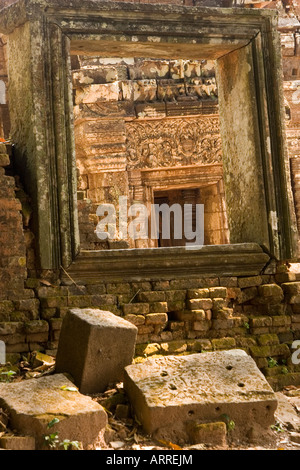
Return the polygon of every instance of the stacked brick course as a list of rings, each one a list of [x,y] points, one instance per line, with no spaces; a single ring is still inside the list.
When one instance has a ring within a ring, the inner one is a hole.
[[[16,344],[8,345],[8,351],[20,353],[30,351],[37,347],[50,353],[55,354],[58,343],[62,320],[68,309],[75,307],[83,308],[94,307],[110,311],[123,317],[138,327],[137,355],[142,357],[156,353],[162,354],[242,348],[255,359],[259,368],[267,375],[273,384],[294,383],[300,381],[300,367],[291,361],[292,347],[293,341],[300,339],[300,275],[286,272],[273,275],[264,274],[259,276],[245,277],[186,279],[173,279],[161,281],[124,282],[75,285],[66,280],[63,284],[50,287],[42,286],[39,279],[28,279],[24,285],[33,288],[36,297],[28,302],[21,301],[14,307],[25,308],[32,307],[35,301],[36,313],[40,302],[39,319],[24,322],[20,321],[3,321],[3,314],[0,323],[1,339],[13,339]]]

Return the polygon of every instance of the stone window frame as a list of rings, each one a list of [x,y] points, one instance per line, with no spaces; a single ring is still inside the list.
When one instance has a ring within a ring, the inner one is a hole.
[[[9,63],[9,97],[12,122],[12,139],[15,144],[15,159],[32,199],[39,265],[41,269],[57,269],[70,266],[79,253],[79,239],[76,191],[76,165],[73,126],[70,54],[98,53],[105,57],[128,56],[192,59],[201,57],[217,60],[221,127],[224,161],[224,175],[231,240],[232,244],[255,243],[264,246],[271,255],[281,260],[296,258],[297,232],[284,132],[284,112],[281,82],[281,59],[279,35],[277,31],[277,13],[273,11],[236,8],[215,8],[123,3],[91,0],[73,0],[71,7],[68,0],[19,0],[12,5],[2,10],[0,16],[0,32],[8,35]],[[236,104],[238,108],[238,120],[233,110]],[[249,171],[248,187],[244,181]]]

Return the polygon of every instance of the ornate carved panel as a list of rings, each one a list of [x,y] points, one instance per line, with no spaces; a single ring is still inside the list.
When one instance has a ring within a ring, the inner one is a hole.
[[[222,159],[221,142],[218,116],[200,116],[196,118],[180,118],[160,120],[146,120],[138,122],[126,122],[127,148],[128,159],[127,166],[128,169],[182,166],[196,164],[205,164],[220,163]]]

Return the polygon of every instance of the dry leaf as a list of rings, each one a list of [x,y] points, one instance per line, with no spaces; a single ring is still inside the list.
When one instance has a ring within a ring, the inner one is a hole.
[[[48,281],[46,280],[40,280],[40,283],[43,285],[50,287],[56,287]]]
[[[182,450],[182,448],[181,447],[177,445],[172,443],[172,442],[161,440],[159,440],[157,441],[164,445],[173,450]]]

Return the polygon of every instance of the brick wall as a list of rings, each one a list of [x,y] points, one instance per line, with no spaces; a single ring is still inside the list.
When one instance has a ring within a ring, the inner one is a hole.
[[[11,176],[5,175],[5,167],[10,166],[10,159],[4,144],[0,144],[0,213],[1,217],[0,221],[1,225],[0,232],[0,273],[0,293],[1,299],[10,299],[14,297],[15,293],[24,288],[24,279],[26,276],[26,250],[21,211],[22,207],[20,201],[16,198],[15,191],[15,179]]]
[[[137,326],[138,330],[136,353],[140,361],[146,356],[154,354],[177,354],[215,350],[241,348],[251,355],[275,388],[284,384],[300,383],[300,366],[293,364],[291,358],[293,340],[300,340],[300,275],[286,272],[275,274],[265,274],[249,277],[235,277],[187,279],[173,279],[158,281],[122,282],[73,284],[68,278],[55,286],[43,285],[43,280],[30,278],[26,280],[25,285],[36,297],[29,301],[39,303],[39,315],[36,320],[4,322],[0,313],[0,339],[7,343],[8,352],[21,353],[31,351],[38,347],[50,354],[55,354],[63,318],[69,308],[98,308],[110,311],[123,317]],[[27,306],[24,301],[18,305]]]
[[[26,288],[25,283],[30,268],[34,266],[31,253],[33,236],[29,228],[29,212],[27,206],[28,200],[25,194],[17,184],[16,179],[9,173],[13,174],[10,159],[11,149],[4,144],[0,144],[0,339],[5,341],[7,354],[18,353],[39,347],[38,342],[43,339],[40,335],[36,336],[36,330],[40,327],[39,318],[39,309],[40,303],[32,289]],[[48,340],[48,324],[46,324],[47,332],[44,339]],[[21,200],[16,196],[22,194]],[[13,360],[15,356],[7,356]]]

